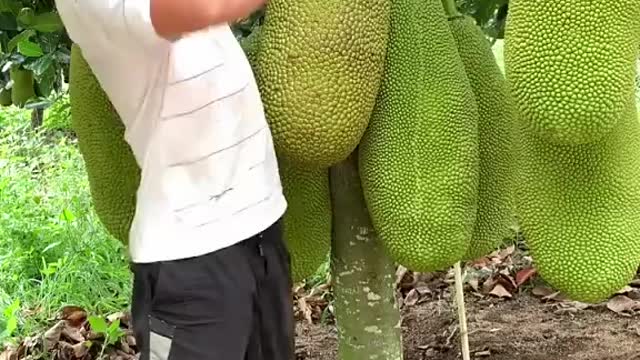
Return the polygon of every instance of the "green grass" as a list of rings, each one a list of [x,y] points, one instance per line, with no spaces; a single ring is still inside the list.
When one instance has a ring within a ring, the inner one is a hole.
[[[29,112],[4,107],[0,113],[0,341],[32,334],[48,325],[59,309],[66,305],[77,305],[85,308],[93,314],[100,315],[125,309],[128,305],[130,293],[130,273],[125,249],[107,234],[92,209],[88,184],[82,159],[73,140],[59,132],[35,132],[30,129]],[[53,109],[47,113],[61,117]]]

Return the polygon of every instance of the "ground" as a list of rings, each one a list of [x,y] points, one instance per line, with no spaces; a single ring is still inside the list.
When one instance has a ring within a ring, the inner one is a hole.
[[[530,257],[520,248],[509,246],[465,267],[465,299],[470,349],[473,359],[506,360],[545,360],[556,359],[579,360],[640,360],[640,280],[635,280],[604,303],[590,305],[572,301],[550,288],[536,273]],[[448,360],[461,359],[457,310],[452,293],[453,271],[443,273],[413,274],[401,268],[398,273],[398,297],[402,307],[405,360]],[[337,339],[334,323],[315,321],[320,315],[305,318],[304,314],[318,312],[322,291],[313,294],[299,294],[298,299],[306,300],[297,306],[300,319],[297,328],[297,351],[299,360],[337,360]]]
[[[499,301],[469,298],[467,304],[470,349],[474,359],[509,360],[544,360],[555,359],[588,360],[640,360],[640,322],[637,317],[622,316],[604,307],[582,310],[553,303],[548,303],[528,293],[523,293],[512,299]],[[448,300],[434,299],[403,309],[403,327],[405,350],[405,360],[425,360],[429,359],[448,360],[461,359],[456,315]],[[310,325],[302,321],[298,325],[298,359],[313,360],[337,360],[337,343],[335,329],[332,325]]]

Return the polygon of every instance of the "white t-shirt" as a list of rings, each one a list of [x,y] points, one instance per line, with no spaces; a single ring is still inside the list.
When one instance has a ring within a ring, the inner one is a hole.
[[[134,262],[152,262],[194,257],[221,249],[253,236],[269,227],[283,215],[287,205],[282,191],[272,139],[265,117],[258,89],[249,63],[228,25],[212,27],[171,42],[157,35],[150,21],[150,0],[56,0],[56,5],[70,38],[80,46],[87,61],[125,124],[125,139],[129,143],[142,171],[136,210],[130,234],[130,254]]]

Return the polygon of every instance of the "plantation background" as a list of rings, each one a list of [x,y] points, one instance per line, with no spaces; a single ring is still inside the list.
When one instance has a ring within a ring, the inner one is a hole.
[[[128,266],[126,251],[121,244],[110,237],[98,220],[92,208],[88,182],[83,162],[69,125],[70,118],[68,98],[62,84],[58,92],[50,91],[27,108],[7,107],[0,108],[0,343],[15,343],[26,337],[46,330],[63,306],[71,305],[83,308],[92,316],[103,317],[128,309],[131,276]],[[324,340],[332,338],[331,329],[322,327],[312,328],[306,327],[301,335],[309,348],[327,351],[327,359],[331,359],[331,346],[325,346]],[[305,293],[326,292],[327,265],[303,287]],[[417,349],[430,339],[428,333],[433,329],[425,325],[407,337]],[[322,307],[320,316],[312,313],[317,309],[310,305],[309,312],[302,311],[302,320],[326,320],[326,307]],[[494,45],[494,52],[501,67],[503,42],[498,39]],[[414,318],[437,324],[439,318],[432,314],[417,314]],[[41,111],[42,125],[34,127],[34,110]],[[511,309],[523,317],[510,320],[516,324],[526,320],[523,309]],[[470,307],[470,312],[483,304],[473,303]],[[593,316],[592,321],[605,321],[603,317]],[[611,326],[616,329],[628,325],[617,323]],[[613,313],[623,313],[625,309],[613,308]],[[316,354],[310,358],[325,359]],[[518,355],[510,349],[510,357]],[[640,102],[640,90],[636,95]],[[548,355],[541,354],[544,360]]]

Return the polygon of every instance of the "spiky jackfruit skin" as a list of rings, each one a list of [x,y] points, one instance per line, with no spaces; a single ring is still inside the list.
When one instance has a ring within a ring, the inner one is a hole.
[[[459,54],[462,60],[474,94],[479,113],[478,127],[479,167],[478,213],[469,249],[464,259],[472,260],[486,255],[497,248],[511,233],[511,227],[514,223],[513,204],[514,158],[514,132],[516,128],[514,104],[505,79],[497,63],[489,42],[482,31],[471,17],[461,15],[449,18],[449,26],[456,42]]]
[[[325,260],[331,248],[332,228],[332,208],[329,185],[329,173],[327,168],[308,167],[279,158],[278,162],[283,191],[288,206],[283,218],[283,236],[291,257],[291,274],[294,282],[300,282],[315,274]],[[261,28],[258,28],[240,42],[251,66],[255,70],[255,62]]]
[[[373,224],[392,259],[410,269],[417,271],[442,270],[460,260],[467,251],[474,226],[477,203],[478,171],[478,111],[472,90],[453,38],[440,0],[392,0],[390,39],[387,53],[386,68],[378,100],[367,130],[359,147],[359,162],[363,191]]]
[[[279,167],[284,195],[288,203],[288,207],[283,218],[284,238],[291,256],[291,271],[294,282],[299,282],[315,274],[326,259],[331,247],[332,227],[332,209],[329,185],[329,176],[328,169],[307,168],[279,159]]]
[[[367,126],[379,87],[388,36],[389,10],[390,0],[340,0],[318,1],[273,0],[268,3],[259,46],[255,71],[277,152],[282,157],[290,161],[319,168],[326,168],[346,158],[356,148]]]
[[[611,131],[598,142],[579,145],[563,145],[553,144],[525,129],[520,133],[518,162],[519,174],[517,181],[518,215],[525,240],[529,246],[536,266],[542,277],[558,290],[575,300],[586,302],[597,302],[605,299],[626,285],[633,277],[640,262],[640,148],[640,128],[634,101],[627,101],[626,110]]]
[[[74,43],[71,52],[69,94],[71,109],[71,123],[78,140],[78,145],[86,167],[94,208],[98,217],[109,233],[127,245],[129,237],[129,231],[135,210],[136,194],[140,180],[140,170],[131,149],[124,139],[124,126],[108,98],[83,56],[79,47]]]
[[[610,1],[598,0],[572,1],[544,0],[512,0],[509,4],[509,11],[505,31],[505,67],[519,111],[528,127],[536,134],[548,141],[559,144],[584,144],[597,141],[610,132],[624,115],[625,100],[634,93],[633,80],[640,36],[640,2],[633,0]]]
[[[34,76],[32,71],[18,67],[12,67],[10,70],[10,76],[13,83],[11,90],[11,99],[13,104],[18,107],[23,107],[27,101],[37,96],[36,95],[34,85]]]

